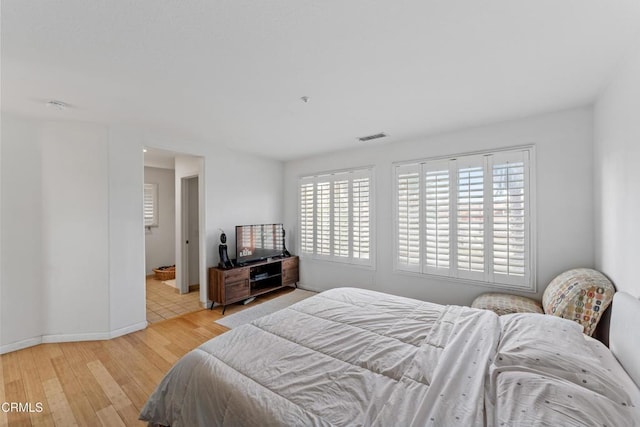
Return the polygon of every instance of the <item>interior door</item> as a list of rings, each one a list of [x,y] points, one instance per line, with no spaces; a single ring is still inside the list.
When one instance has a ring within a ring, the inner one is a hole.
[[[188,286],[199,285],[199,216],[198,177],[189,178],[187,187],[188,195],[188,228],[187,232],[188,244]]]

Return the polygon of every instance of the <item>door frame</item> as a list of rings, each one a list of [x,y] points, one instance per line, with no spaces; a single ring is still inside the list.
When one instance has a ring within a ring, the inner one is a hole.
[[[199,267],[200,285],[199,300],[202,307],[207,308],[208,302],[207,270],[206,265],[207,254],[206,233],[206,204],[205,196],[206,192],[205,167],[205,157],[201,155],[175,151],[170,149],[158,147],[152,145],[144,144],[143,148],[165,151],[173,154],[174,159],[180,157],[189,157],[197,159],[199,163],[198,172],[189,177],[198,177],[199,249]],[[177,179],[174,180],[175,186],[175,200],[174,200],[176,216],[174,225],[175,233],[175,238],[174,245],[176,249],[175,257],[176,269],[176,287],[178,291],[182,291],[182,262],[183,253],[182,246],[183,234],[181,220],[182,186],[178,186]],[[142,241],[143,245],[142,257],[143,263],[141,269],[146,277],[145,259],[146,261],[146,242],[144,236],[144,231],[142,231]],[[144,173],[145,163],[143,154],[141,167],[142,171],[142,180],[141,189],[144,182]],[[143,203],[141,199],[139,205],[142,218]],[[180,199],[178,199],[178,191],[180,191]],[[145,284],[143,280],[142,285],[144,289]],[[144,301],[146,311],[146,297]]]

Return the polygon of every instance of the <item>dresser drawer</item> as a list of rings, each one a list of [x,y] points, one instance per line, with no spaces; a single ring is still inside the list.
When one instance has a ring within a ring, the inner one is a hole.
[[[226,283],[233,282],[244,279],[249,279],[249,267],[245,268],[237,268],[224,271],[224,280]]]
[[[296,266],[295,268],[291,268],[283,269],[282,272],[282,284],[287,284],[298,281],[298,269]]]
[[[298,257],[293,257],[291,258],[287,258],[283,259],[282,264],[282,269],[285,270],[285,269],[298,268],[298,264],[299,260]]]
[[[250,296],[250,287],[248,278],[243,280],[226,283],[225,288],[225,299],[227,303],[240,299],[247,298]]]

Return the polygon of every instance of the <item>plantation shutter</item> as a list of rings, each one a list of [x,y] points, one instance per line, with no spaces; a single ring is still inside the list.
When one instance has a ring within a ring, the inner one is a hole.
[[[327,181],[316,183],[316,205],[317,209],[316,220],[316,254],[323,255],[331,255],[331,183]]]
[[[416,164],[414,165],[404,165],[396,167],[396,184],[397,190],[396,194],[397,198],[396,208],[397,216],[396,220],[397,224],[396,228],[397,238],[397,262],[403,269],[411,271],[420,271],[420,256],[421,258],[420,243],[420,165]]]
[[[457,261],[458,277],[473,279],[484,279],[485,261],[484,252],[485,248],[484,235],[485,222],[484,211],[484,165],[482,156],[470,156],[456,160],[458,172],[457,195],[457,209],[456,213],[457,219],[457,234],[456,238],[457,244]]]
[[[153,227],[158,226],[158,184],[149,184],[145,183],[143,193],[143,207],[144,227]]]
[[[425,182],[424,188],[425,224],[425,263],[427,272],[438,274],[448,274],[450,265],[451,207],[451,161],[435,162],[423,165],[423,174]]]
[[[481,154],[395,165],[395,267],[400,270],[424,273],[527,289],[534,289],[531,229],[530,189],[531,175],[529,160],[532,151],[532,147]]]
[[[299,190],[299,215],[301,252],[320,258],[343,262],[371,265],[372,240],[371,225],[371,169],[335,173],[301,178]]]
[[[334,181],[334,216],[333,214],[334,252],[335,256],[342,257],[349,257],[349,180]]]
[[[527,243],[529,239],[528,174],[528,151],[496,154],[492,159],[492,177],[493,227],[492,231],[493,247],[492,258],[494,281],[501,283],[510,284],[528,279],[529,273],[528,257],[529,251]]]
[[[371,185],[369,177],[354,178],[352,185],[352,213],[353,235],[353,246],[352,250],[354,259],[369,260],[370,256],[371,231],[370,216],[370,191]]]
[[[299,209],[300,219],[300,249],[302,253],[314,253],[314,219],[315,215],[314,204],[314,182],[300,184],[300,205]]]

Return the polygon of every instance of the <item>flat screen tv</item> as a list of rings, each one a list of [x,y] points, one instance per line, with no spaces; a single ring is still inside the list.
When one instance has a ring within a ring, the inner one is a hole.
[[[284,251],[283,242],[283,224],[259,224],[257,225],[246,225],[236,226],[236,260],[238,264],[242,264],[264,260],[271,257],[282,256]]]

